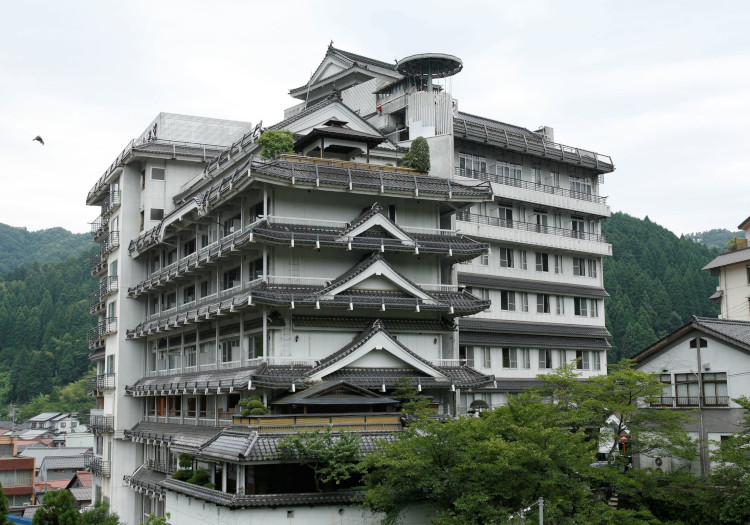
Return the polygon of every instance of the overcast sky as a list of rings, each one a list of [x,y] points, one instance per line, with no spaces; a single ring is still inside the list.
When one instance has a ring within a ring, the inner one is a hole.
[[[555,1],[493,2],[345,2],[333,1],[181,2],[14,2],[3,5],[3,29],[0,33],[0,158],[3,164],[0,194],[0,222],[35,230],[58,226],[77,232],[87,231],[100,210],[84,205],[86,193],[126,144],[161,111],[273,124],[283,118],[283,109],[296,103],[286,92],[304,83],[323,58],[329,40],[341,49],[387,61],[422,52],[446,52],[462,58],[465,69],[453,79],[453,94],[462,110],[534,129],[541,125],[553,126],[557,142],[611,155],[617,168],[601,188],[613,210],[649,218],[679,234],[716,228],[734,229],[750,212],[750,9],[748,2]],[[31,141],[39,133],[46,146]]]

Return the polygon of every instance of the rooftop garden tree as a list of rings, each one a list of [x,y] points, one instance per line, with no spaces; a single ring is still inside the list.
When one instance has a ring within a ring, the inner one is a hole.
[[[424,137],[419,136],[412,141],[409,152],[404,157],[404,165],[412,169],[423,172],[429,172],[431,166],[430,163],[430,156],[429,145],[427,141]]]
[[[276,158],[283,154],[294,154],[294,140],[292,132],[288,130],[267,130],[257,139],[257,143],[261,144],[263,148],[260,155],[265,158]]]

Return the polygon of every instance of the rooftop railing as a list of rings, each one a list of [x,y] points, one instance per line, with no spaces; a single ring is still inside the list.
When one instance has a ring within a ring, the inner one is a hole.
[[[89,377],[87,380],[87,396],[96,396],[101,395],[102,391],[111,390],[115,388],[115,373],[104,373]]]
[[[607,242],[606,236],[598,234],[579,231],[550,226],[524,222],[483,215],[463,211],[457,213],[456,218],[459,221],[470,222],[474,223],[533,232],[591,241],[605,243]]]
[[[699,407],[718,408],[724,408],[729,407],[730,397],[726,396],[663,396],[655,398],[648,406],[655,407],[678,408],[695,408]]]
[[[455,175],[480,180],[546,193],[581,200],[603,204],[606,204],[607,196],[600,196],[587,192],[581,192],[553,186],[545,185],[530,181],[474,170],[455,167]]]

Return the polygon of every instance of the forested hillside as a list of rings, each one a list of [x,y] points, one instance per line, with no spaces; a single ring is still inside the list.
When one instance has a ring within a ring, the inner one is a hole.
[[[71,256],[76,256],[94,247],[90,234],[74,234],[62,228],[54,228],[30,232],[24,228],[13,227],[5,224],[0,224],[0,274],[4,274],[16,268],[36,262],[43,264],[63,260]]]
[[[78,255],[59,262],[43,265],[33,263],[0,276],[0,404],[11,402],[26,402],[38,394],[51,392],[54,386],[61,386],[80,379],[91,366],[88,360],[87,331],[94,323],[94,319],[89,313],[88,294],[95,290],[96,282],[90,275],[89,258],[93,250],[79,250]]]
[[[647,217],[643,220],[618,212],[605,222],[603,229],[613,247],[613,257],[604,260],[605,286],[611,297],[606,302],[606,323],[613,337],[610,341],[613,347],[609,357],[610,363],[633,355],[686,322],[691,315],[716,316],[720,309],[707,299],[716,290],[717,278],[700,269],[719,253],[718,248],[710,248],[684,237],[680,239],[670,231],[650,221]]]
[[[685,234],[686,237],[694,241],[705,245],[709,247],[715,247],[722,249],[726,247],[729,240],[736,236],[739,238],[745,238],[745,232],[740,230],[733,232],[726,229],[712,229],[705,231]]]

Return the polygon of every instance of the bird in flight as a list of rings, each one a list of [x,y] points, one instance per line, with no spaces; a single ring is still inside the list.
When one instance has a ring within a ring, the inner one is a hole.
[[[37,141],[44,145],[44,141],[41,136],[37,135],[32,141]]]

